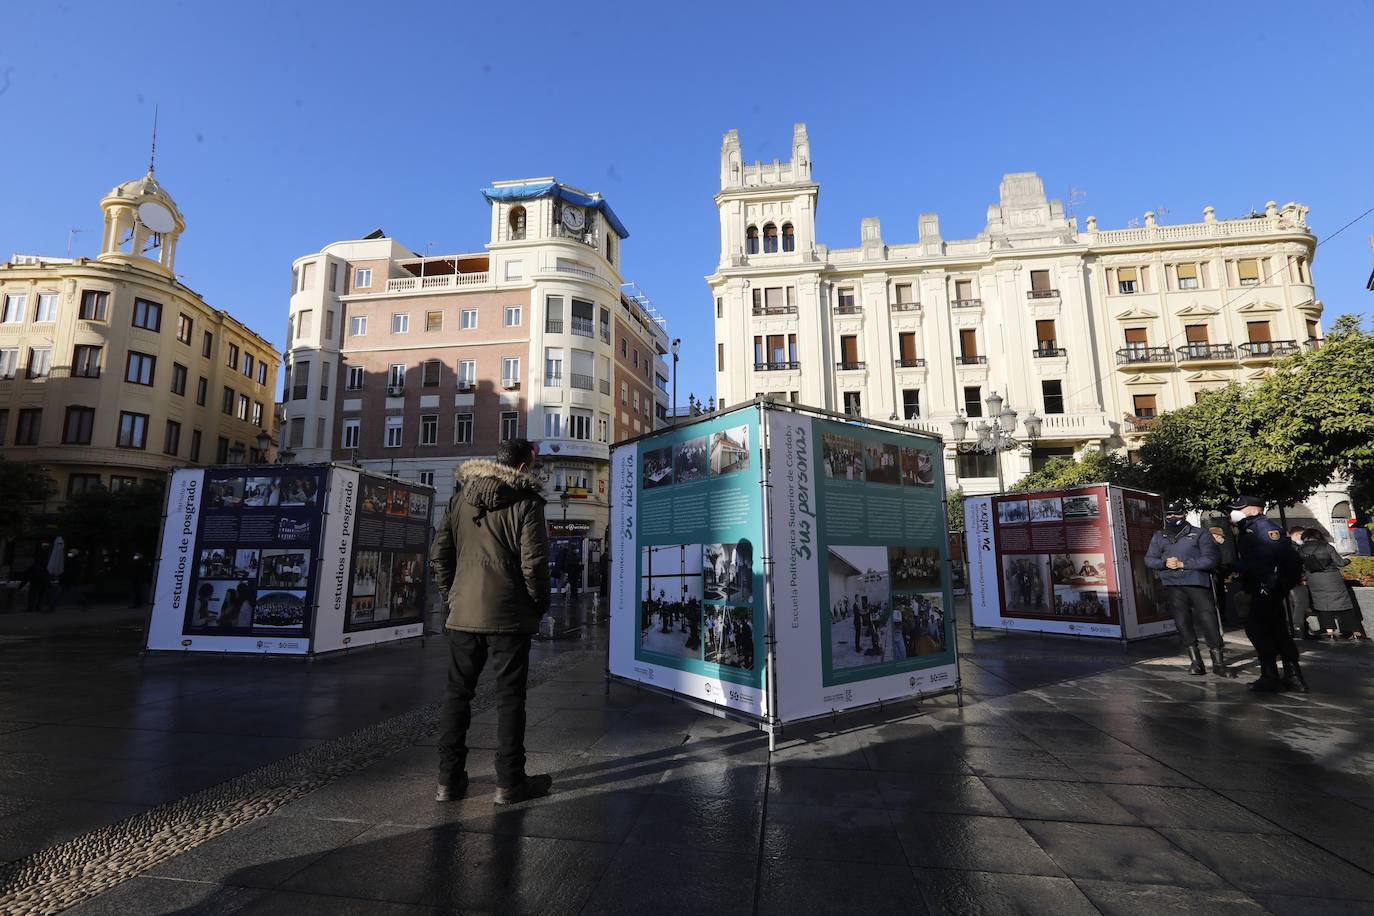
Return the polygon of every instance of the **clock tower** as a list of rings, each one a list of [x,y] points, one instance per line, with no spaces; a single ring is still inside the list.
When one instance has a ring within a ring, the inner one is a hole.
[[[120,184],[102,199],[101,206],[104,216],[101,249],[97,260],[125,264],[155,271],[168,277],[174,277],[174,264],[177,242],[185,227],[185,221],[175,202],[157,181],[152,166],[144,177]]]

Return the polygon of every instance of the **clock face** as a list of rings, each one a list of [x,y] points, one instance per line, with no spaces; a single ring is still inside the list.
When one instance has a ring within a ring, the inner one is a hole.
[[[569,229],[573,231],[581,231],[585,224],[585,220],[584,215],[580,209],[569,207],[565,207],[562,211],[562,220],[564,225]]]

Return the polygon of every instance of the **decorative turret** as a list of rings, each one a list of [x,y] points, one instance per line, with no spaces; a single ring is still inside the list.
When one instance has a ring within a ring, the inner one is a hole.
[[[174,278],[174,261],[177,240],[185,228],[185,221],[171,196],[159,185],[151,164],[146,176],[119,184],[101,202],[104,220],[99,260],[127,264],[155,270]]]

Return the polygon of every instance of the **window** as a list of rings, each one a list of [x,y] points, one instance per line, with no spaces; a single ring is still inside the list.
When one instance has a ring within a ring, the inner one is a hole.
[[[861,396],[860,392],[854,391],[845,391],[843,401],[843,413],[853,416],[860,416],[862,412],[861,403]]]
[[[175,456],[179,453],[179,447],[181,431],[181,423],[169,419],[166,424],[163,450],[164,454]]]
[[[1150,419],[1156,417],[1157,406],[1156,395],[1135,395],[1133,398],[1133,408],[1135,416],[1144,419]]]
[[[1124,294],[1132,294],[1137,291],[1138,277],[1138,268],[1129,267],[1117,268],[1117,282],[1118,292]]]
[[[759,240],[758,231],[755,226],[748,226],[746,234],[746,253],[751,255],[759,253]]]
[[[389,364],[388,373],[388,385],[389,393],[394,390],[403,388],[405,381],[406,368],[404,364],[397,363]]]
[[[42,408],[27,408],[19,410],[17,417],[17,425],[15,439],[15,445],[22,446],[33,446],[38,444],[41,428]]]
[[[420,440],[419,444],[423,446],[431,446],[437,444],[438,423],[438,419],[437,415],[421,415],[420,420]]]
[[[1126,348],[1132,356],[1140,357],[1144,355],[1148,347],[1148,333],[1146,328],[1128,328],[1124,329]]]
[[[1248,338],[1251,343],[1268,343],[1272,340],[1271,335],[1271,329],[1268,321],[1252,321],[1247,323],[1247,332]]]
[[[385,420],[385,436],[384,445],[389,448],[400,447],[403,441],[403,417],[399,416],[388,416]]]
[[[127,412],[120,412],[119,419],[117,445],[122,448],[145,449],[147,433],[148,415],[139,413]]]
[[[763,247],[764,253],[776,253],[778,250],[778,234],[777,227],[771,223],[764,226],[763,235]]]
[[[858,339],[856,335],[842,335],[840,339],[841,367],[845,369],[860,367],[858,348]],[[777,355],[775,348],[771,344],[772,339],[770,335],[770,354]],[[781,341],[781,335],[776,335],[779,341]]]
[[[1035,322],[1036,327],[1037,349],[1042,352],[1058,351],[1056,327],[1056,322],[1052,319],[1040,319]]]
[[[902,366],[908,367],[917,365],[916,344],[916,334],[912,332],[902,332],[898,334],[899,352],[899,361]]]
[[[367,326],[368,320],[366,315],[356,315],[350,317],[349,332],[350,336],[361,336],[367,334]]]
[[[522,310],[520,306],[507,306],[504,310],[504,325],[508,327],[520,326],[521,322],[521,312]]]
[[[308,262],[302,265],[300,275],[301,279],[300,286],[301,291],[313,289],[316,270],[316,262]]]
[[[561,438],[562,434],[562,416],[560,412],[551,408],[546,408],[544,415],[544,436],[547,438]]]
[[[544,384],[550,387],[558,387],[562,385],[563,365],[563,359],[562,350],[557,348],[546,348],[545,357]]]
[[[342,430],[341,447],[347,449],[353,449],[358,447],[360,436],[360,418],[349,418],[342,421]]]
[[[477,328],[478,314],[478,309],[462,309],[460,315],[460,325],[461,329],[473,329]]]
[[[251,379],[253,375],[254,361],[254,357],[248,353],[244,353],[243,356],[241,370],[243,375]]]
[[[960,356],[965,360],[977,359],[978,354],[977,334],[976,329],[966,329],[959,330],[960,348]]]
[[[1197,264],[1179,264],[1175,267],[1178,285],[1178,289],[1182,290],[1197,289],[1199,285],[1198,279],[1199,277]]]
[[[232,415],[235,396],[235,390],[227,386],[223,388],[221,410],[224,415],[228,416]]]
[[[191,343],[193,332],[193,319],[184,313],[180,313],[178,318],[177,335],[177,340],[182,343],[188,345]]]
[[[3,315],[0,319],[5,323],[19,323],[25,320],[27,296],[22,294],[7,294],[4,298]]]
[[[460,413],[455,415],[455,436],[454,440],[455,444],[471,444],[473,440],[473,415],[470,413]]]
[[[265,361],[260,359],[257,366],[257,375],[256,380],[258,384],[263,385],[267,384],[267,365]]]
[[[902,394],[903,405],[902,410],[902,417],[909,420],[914,419],[919,419],[920,415],[920,393],[919,389],[903,389]]]
[[[67,497],[70,498],[78,494],[92,490],[101,486],[101,478],[100,474],[74,473],[68,476],[67,487]]]
[[[130,476],[115,475],[111,475],[110,482],[110,492],[116,492],[137,486],[138,482],[138,478]]]
[[[633,351],[633,365],[637,370],[640,366],[640,356],[639,352],[636,347]]]
[[[715,301],[716,305],[716,316],[718,319],[723,317],[723,297],[716,297]]]
[[[641,401],[639,392],[637,389],[632,392],[632,411],[637,414],[641,412]]]
[[[723,343],[717,343],[717,371],[720,372],[724,371],[725,365],[725,347]]]
[[[441,365],[441,360],[433,359],[422,362],[422,387],[438,387],[440,383]]]
[[[912,284],[897,284],[895,288],[896,303],[901,304],[914,304],[913,292],[913,288]]]
[[[264,405],[260,402],[254,401],[252,407],[250,422],[259,427],[263,427]]]
[[[1062,382],[1058,380],[1042,380],[1042,394],[1045,414],[1064,414],[1064,402],[1062,388]]]
[[[171,384],[171,392],[181,396],[185,395],[188,373],[186,367],[178,363],[174,363]]]
[[[313,331],[313,309],[302,309],[297,313],[296,330],[296,339],[300,340],[309,337]]]
[[[514,412],[502,412],[500,416],[500,441],[509,441],[518,437],[518,413]]]
[[[955,301],[966,302],[974,300],[973,293],[972,280],[966,279],[955,280]]]
[[[326,310],[326,322],[324,330],[325,340],[332,340],[334,336],[335,318],[335,314],[334,310]]]
[[[1030,270],[1031,287],[1032,293],[1048,294],[1051,289],[1050,282],[1049,270]]]
[[[213,334],[209,331],[203,332],[202,355],[203,357],[207,358],[211,357],[213,348]]]
[[[99,378],[101,369],[101,361],[102,347],[90,345],[78,345],[74,347],[72,373],[74,377],[93,378]],[[0,366],[0,376],[4,375],[2,366]]]
[[[508,215],[509,240],[524,240],[526,231],[526,212],[524,207],[518,205],[511,208]]]
[[[79,406],[69,406],[66,411],[62,440],[63,444],[89,445],[91,441],[95,412],[94,408]]]
[[[966,417],[973,418],[982,418],[983,406],[980,386],[965,386],[963,390],[964,412]]]
[[[852,312],[856,310],[855,295],[853,288],[838,290],[838,305],[837,310],[841,312]]]
[[[459,360],[458,365],[457,381],[459,390],[467,390],[475,387],[475,379],[476,373],[475,364],[475,360]]]
[[[29,352],[28,379],[40,378],[47,378],[51,371],[51,347],[45,348],[31,348]]]
[[[597,429],[596,436],[598,442],[609,443],[610,417],[604,413],[599,413],[597,419]]]
[[[518,386],[520,379],[520,359],[517,357],[505,357],[502,361],[502,383],[506,388]]]
[[[232,369],[237,367],[239,359],[239,348],[235,343],[230,343],[228,347],[228,352],[227,365]]]
[[[0,350],[0,379],[11,379],[15,377],[17,373],[19,350],[18,348],[5,348]]]
[[[628,346],[626,340],[622,339],[620,342],[620,351],[622,358],[626,358],[628,355]]]
[[[1258,259],[1246,259],[1237,261],[1237,273],[1239,284],[1243,286],[1256,285],[1259,283],[1259,264]]]
[[[39,293],[35,322],[55,322],[59,297],[58,293]]]
[[[620,392],[620,400],[622,405],[626,405],[629,403],[628,394],[628,384],[622,380]]]
[[[196,392],[196,402],[197,406],[205,407],[207,401],[208,387],[208,381],[205,377],[201,376],[198,380]]]
[[[427,311],[425,314],[425,332],[436,332],[442,330],[443,320],[443,311]]]
[[[155,373],[156,357],[134,351],[130,351],[127,356],[125,381],[132,383],[148,386],[152,386]]]
[[[564,329],[563,320],[563,297],[549,296],[546,300],[546,310],[545,333],[562,333]]]
[[[1186,351],[1189,356],[1207,356],[1209,348],[1208,326],[1202,325],[1185,325]]]
[[[409,317],[408,313],[398,313],[392,315],[391,326],[391,333],[408,333],[409,327]]]
[[[331,292],[337,292],[338,286],[338,278],[341,265],[336,262],[329,264],[328,279],[328,290]]]
[[[568,434],[569,438],[587,440],[592,438],[592,411],[574,408],[570,410]]]
[[[422,485],[433,487],[435,478],[435,472],[431,470],[422,470],[417,473],[417,481]]]
[[[200,459],[201,446],[202,442],[202,430],[194,429],[191,436],[189,453],[188,457],[191,462],[198,463]]]
[[[79,310],[79,319],[88,320],[104,321],[106,318],[109,293],[105,291],[87,290],[82,293]]]
[[[225,437],[217,437],[216,450],[216,464],[228,464],[229,440]],[[294,448],[299,446],[299,442],[295,441],[290,447]]]
[[[1320,327],[1318,321],[1310,319],[1306,321],[1307,335],[1309,342],[1320,340]],[[0,353],[0,366],[3,362],[2,353]],[[3,370],[0,368],[0,377],[3,377]]]
[[[246,394],[239,394],[237,400],[237,408],[235,414],[236,418],[246,422],[249,418],[249,413],[251,400]]]
[[[960,454],[956,456],[956,476],[960,478],[995,478],[997,474],[997,464],[998,456],[994,454],[973,453],[969,454]]]
[[[1058,458],[1072,460],[1074,455],[1074,447],[1037,447],[1031,449],[1031,467],[1032,473],[1041,470],[1051,459]]]
[[[782,228],[782,248],[783,252],[793,252],[795,249],[795,240],[794,229],[791,223],[785,223]]]
[[[160,331],[162,306],[152,301],[136,298],[134,302],[133,319],[133,326],[155,331]]]
[[[372,268],[356,268],[354,278],[354,287],[361,289],[371,288],[372,283]]]
[[[360,390],[364,387],[365,371],[363,367],[359,366],[351,366],[347,368],[346,381],[346,390]]]

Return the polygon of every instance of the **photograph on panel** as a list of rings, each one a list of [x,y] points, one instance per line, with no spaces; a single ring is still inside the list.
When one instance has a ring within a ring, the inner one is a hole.
[[[1010,555],[1002,557],[1005,602],[1008,611],[1036,614],[1049,614],[1051,610],[1049,557],[1045,555]]]
[[[741,425],[712,433],[710,437],[710,472],[714,477],[748,470],[750,463],[749,426]]]
[[[703,589],[702,544],[676,544],[642,547],[641,552],[641,628],[640,647],[642,651],[665,656],[702,659],[701,624]]]
[[[895,659],[910,658],[941,653],[947,649],[947,635],[943,593],[893,594],[893,646]]]
[[[877,664],[892,660],[891,631],[892,608],[888,570],[888,548],[881,546],[842,546],[828,548],[828,571],[831,666],[835,669]]]
[[[705,661],[725,666],[748,670],[753,670],[755,657],[753,618],[752,608],[713,605],[707,604],[704,609],[704,621],[703,628]]]
[[[704,545],[703,561],[704,597],[709,600],[725,602],[736,605],[752,604],[754,591],[753,544],[746,538],[734,543]]]

